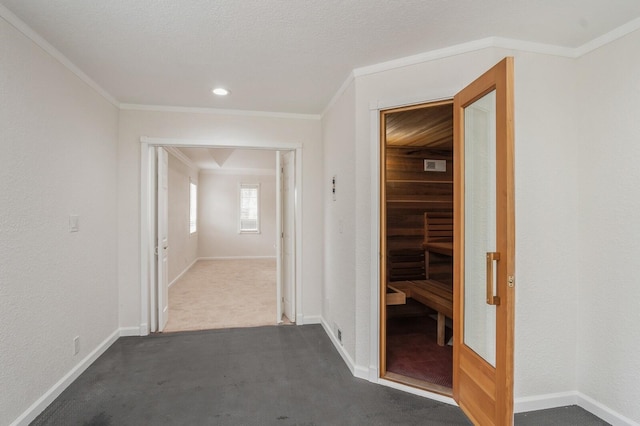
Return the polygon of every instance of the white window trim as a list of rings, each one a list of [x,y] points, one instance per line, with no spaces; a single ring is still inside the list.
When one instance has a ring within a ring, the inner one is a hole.
[[[238,222],[238,234],[261,234],[261,225],[260,221],[261,211],[261,205],[260,201],[261,195],[261,183],[239,183],[238,188],[238,212],[237,216]],[[244,188],[255,188],[257,191],[257,207],[256,230],[246,230],[242,229],[241,210],[241,190]]]

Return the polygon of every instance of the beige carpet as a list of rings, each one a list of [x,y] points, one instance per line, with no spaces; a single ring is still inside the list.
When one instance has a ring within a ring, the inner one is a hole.
[[[169,289],[169,317],[165,332],[270,325],[276,324],[277,309],[276,304],[276,259],[234,259],[232,260],[200,260]]]

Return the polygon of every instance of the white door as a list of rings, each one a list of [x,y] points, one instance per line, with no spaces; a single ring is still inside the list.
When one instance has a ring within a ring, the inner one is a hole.
[[[283,310],[283,302],[282,289],[283,285],[282,280],[282,259],[283,255],[282,240],[283,232],[282,227],[283,223],[282,218],[282,201],[283,170],[281,164],[281,158],[282,154],[280,151],[276,151],[276,281],[276,302],[277,310],[276,323],[279,324],[282,322]]]
[[[292,322],[296,322],[295,301],[295,202],[295,155],[294,151],[287,151],[281,153],[282,189],[281,199],[282,207],[282,286],[283,310],[284,314]]]
[[[157,234],[156,248],[157,258],[157,296],[158,318],[158,331],[162,332],[165,327],[168,320],[168,312],[169,308],[168,295],[168,187],[168,155],[165,149],[158,147],[157,152]]]

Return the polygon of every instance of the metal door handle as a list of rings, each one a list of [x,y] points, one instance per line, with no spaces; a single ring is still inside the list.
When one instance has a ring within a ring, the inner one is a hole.
[[[498,295],[494,295],[494,268],[493,270],[494,261],[500,260],[500,254],[497,252],[487,252],[486,257],[486,303],[490,305],[500,305],[500,299]],[[496,290],[497,293],[497,287]]]

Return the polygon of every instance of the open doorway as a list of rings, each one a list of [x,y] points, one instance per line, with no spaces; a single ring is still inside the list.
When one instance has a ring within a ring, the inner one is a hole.
[[[446,395],[452,396],[453,354],[453,105],[451,100],[381,111],[380,184],[381,198],[381,300],[381,377],[390,380]]]
[[[269,168],[270,177],[274,182],[270,190],[274,196],[274,211],[271,218],[275,231],[270,239],[270,246],[273,253],[270,259],[265,259],[260,256],[244,256],[260,262],[269,262],[268,269],[273,269],[277,284],[273,290],[272,305],[276,307],[272,320],[273,325],[282,322],[283,304],[288,303],[289,307],[286,311],[292,315],[290,323],[296,322],[295,311],[290,310],[297,307],[296,288],[299,282],[297,264],[299,258],[297,245],[296,224],[299,220],[297,183],[296,176],[300,171],[296,159],[301,153],[300,147],[267,147],[266,152],[277,166]],[[165,148],[174,145],[175,141],[153,140],[154,144],[146,143],[143,137],[142,161],[143,169],[142,179],[143,205],[143,242],[141,250],[143,265],[142,291],[147,303],[145,311],[150,324],[149,331],[162,331],[163,317],[168,312],[162,301],[170,299],[164,289],[168,287],[167,275],[160,266],[155,253],[157,228],[157,213],[156,182],[158,171],[157,152],[159,148]],[[290,182],[288,196],[284,199],[280,189],[283,176]],[[184,145],[177,145],[184,152],[194,147],[193,141],[185,141]],[[194,144],[200,149],[204,147],[208,149],[223,148],[234,152],[234,148]],[[280,158],[289,152],[289,161],[281,168]],[[200,192],[205,182],[201,174],[197,185]],[[264,265],[254,265],[260,274],[268,267]],[[240,234],[239,222],[231,231],[236,234]],[[289,243],[285,252],[282,240],[285,236]],[[244,292],[240,297],[251,298],[251,292]],[[240,193],[240,185],[235,185],[232,191]],[[199,253],[200,258],[222,257],[226,256],[203,256]],[[233,205],[238,204],[239,200],[235,197]],[[264,150],[265,147],[255,147],[252,151],[259,148]],[[290,213],[282,218],[284,211]],[[262,231],[253,229],[257,235]],[[248,226],[250,220],[242,222]],[[263,186],[263,192],[267,192],[267,188]]]
[[[282,153],[269,150],[253,150],[222,148],[182,148],[168,147],[169,156],[168,179],[168,222],[169,226],[168,275],[168,319],[165,327],[158,327],[164,332],[260,326],[291,322],[287,317],[278,314],[277,279],[279,257],[276,251],[277,226],[279,203],[288,204],[277,190],[277,163]],[[280,221],[286,225],[287,216]],[[289,276],[282,277],[285,283]]]

